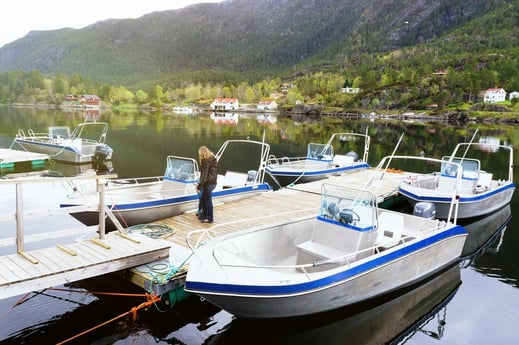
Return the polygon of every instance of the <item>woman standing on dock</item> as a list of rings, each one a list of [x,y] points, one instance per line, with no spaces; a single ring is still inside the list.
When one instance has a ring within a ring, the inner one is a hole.
[[[202,223],[212,223],[214,219],[213,214],[212,192],[215,188],[217,183],[217,170],[218,162],[213,152],[209,150],[206,146],[201,146],[199,149],[199,155],[201,170],[199,182],[197,188],[197,192],[201,194],[200,199],[200,204],[198,217]]]

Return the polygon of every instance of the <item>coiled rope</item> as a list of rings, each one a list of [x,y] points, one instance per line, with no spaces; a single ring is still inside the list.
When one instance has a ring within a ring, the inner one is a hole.
[[[153,239],[163,239],[173,235],[175,232],[175,230],[169,226],[165,224],[155,224],[149,223],[151,224],[141,224],[128,227],[124,232],[128,234],[133,232],[137,232]]]

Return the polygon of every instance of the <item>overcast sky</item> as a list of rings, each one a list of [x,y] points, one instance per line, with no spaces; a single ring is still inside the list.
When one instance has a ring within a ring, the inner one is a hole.
[[[98,21],[115,18],[137,18],[150,12],[182,8],[195,3],[221,2],[224,0],[85,0],[81,1],[75,0],[8,0],[2,2],[0,6],[0,47],[1,47],[22,37],[32,30],[53,30],[67,27],[74,28],[82,28]]]

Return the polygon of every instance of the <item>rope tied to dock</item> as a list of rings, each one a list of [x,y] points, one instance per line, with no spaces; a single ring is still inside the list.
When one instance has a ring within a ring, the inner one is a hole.
[[[133,232],[137,232],[153,239],[163,239],[173,235],[175,232],[175,230],[169,226],[165,224],[155,224],[149,223],[151,224],[141,224],[132,226],[127,228],[125,232],[128,234]]]

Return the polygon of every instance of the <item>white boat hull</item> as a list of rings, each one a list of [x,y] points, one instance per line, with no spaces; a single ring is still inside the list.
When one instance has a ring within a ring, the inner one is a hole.
[[[363,169],[367,169],[371,167],[368,163],[362,163],[356,165],[344,167],[327,167],[326,165],[321,168],[310,169],[300,168],[287,166],[267,166],[266,171],[280,186],[286,186],[297,183],[307,183],[347,173],[351,173]]]
[[[487,215],[501,208],[510,203],[515,190],[515,185],[512,183],[507,183],[500,187],[486,192],[466,194],[460,194],[458,198],[458,210],[457,219],[463,219],[472,218]],[[436,210],[436,217],[443,219],[447,218],[449,214],[450,202],[450,193],[436,196],[434,192],[401,185],[399,191],[413,206],[418,202],[429,202],[434,203]]]
[[[466,230],[460,226],[385,210],[378,215],[379,225],[365,226],[364,220],[371,217],[366,207],[357,204],[354,214],[359,215],[361,220],[353,226],[326,218],[309,218],[272,225],[266,228],[251,229],[211,240],[196,250],[189,264],[185,290],[198,295],[219,307],[240,318],[288,318],[326,312],[352,305],[382,296],[417,283],[459,261],[467,234]],[[395,217],[402,219],[402,239],[386,248],[379,239],[382,229],[396,227]],[[306,250],[312,247],[316,249],[313,253]]]
[[[188,286],[187,290],[197,294],[223,309],[238,317],[247,318],[282,318],[309,315],[329,311],[351,305],[389,293],[393,291],[413,284],[428,277],[453,263],[457,262],[465,237],[459,237],[445,242],[438,251],[438,247],[425,249],[401,259],[397,265],[393,262],[388,262],[388,266],[384,266],[367,273],[318,287],[292,295],[285,294],[257,295],[249,295],[234,293],[214,295],[197,291],[196,287]],[[415,262],[421,262],[420,270],[427,274],[416,276]],[[454,251],[459,255],[448,255]]]
[[[32,129],[28,129],[27,134],[21,128],[13,141],[22,149],[29,152],[42,153],[59,162],[65,162],[71,164],[104,163],[111,160],[113,150],[105,142],[109,124],[100,122],[86,122],[79,124],[71,133],[69,128],[65,126],[51,126],[48,133],[34,133]],[[100,136],[95,139],[91,138],[95,134]]]
[[[193,192],[189,194],[167,198],[160,195],[160,187],[161,183],[157,183],[157,192],[148,192],[149,198],[132,201],[128,199],[125,201],[117,202],[117,197],[114,193],[111,197],[109,190],[106,196],[107,206],[122,225],[127,227],[137,225],[150,223],[162,219],[182,214],[183,213],[196,210],[198,206],[199,198],[197,194]],[[234,201],[253,196],[259,193],[272,191],[271,187],[266,184],[228,189],[213,192],[213,204],[222,203]],[[85,225],[95,225],[99,224],[99,211],[84,211],[70,214]],[[117,229],[110,219],[105,219],[105,226],[108,231]],[[66,207],[77,206],[84,203],[75,203],[72,201],[69,203],[62,203],[60,207]],[[98,201],[94,195],[89,202],[85,202],[85,204],[94,204]]]
[[[81,151],[76,150],[68,146],[57,145],[46,143],[19,139],[15,139],[16,143],[25,150],[30,152],[46,154],[52,157],[53,160],[74,164],[87,164],[95,162],[95,151],[98,144],[96,143],[89,146],[84,143]],[[104,160],[111,160],[113,153],[109,153]]]

